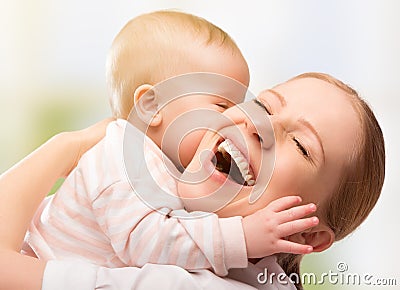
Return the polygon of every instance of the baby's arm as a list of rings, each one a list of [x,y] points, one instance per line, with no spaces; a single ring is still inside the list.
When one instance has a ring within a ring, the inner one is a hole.
[[[313,203],[305,205],[297,206],[301,201],[301,198],[297,196],[287,196],[278,199],[272,202],[266,207],[253,214],[248,216],[243,219],[243,228],[246,241],[247,253],[249,258],[259,258],[264,257],[281,252],[296,254],[305,254],[313,252],[313,246],[296,243],[285,239],[286,237],[303,231],[317,225],[319,221],[317,217],[313,217],[303,218],[316,211],[316,207]]]
[[[110,239],[113,248],[118,257],[125,265],[141,267],[147,263],[176,265],[188,270],[211,269],[220,276],[226,275],[229,268],[243,268],[247,266],[246,247],[242,227],[242,217],[234,217],[220,220],[216,214],[205,213],[200,218],[197,213],[188,213],[183,210],[172,211],[166,208],[160,208],[161,213],[153,210],[148,207],[139,199],[135,195],[127,184],[119,183],[108,188],[93,203],[94,212],[103,231]],[[123,200],[123,208],[120,207]]]

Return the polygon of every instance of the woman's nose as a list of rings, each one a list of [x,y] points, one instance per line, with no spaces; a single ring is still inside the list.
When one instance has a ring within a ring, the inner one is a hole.
[[[256,137],[259,138],[263,149],[269,149],[274,146],[275,140],[273,127],[270,119],[264,110],[258,105],[252,101],[248,101],[239,105],[245,115],[244,118],[244,122],[247,133]]]

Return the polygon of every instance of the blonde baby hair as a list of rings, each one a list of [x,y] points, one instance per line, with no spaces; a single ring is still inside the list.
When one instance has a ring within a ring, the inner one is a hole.
[[[159,82],[171,77],[196,70],[196,65],[202,61],[194,59],[188,46],[194,43],[200,47],[214,45],[231,49],[233,54],[242,54],[230,36],[221,29],[208,21],[192,14],[167,10],[169,11],[157,11],[141,15],[132,19],[123,27],[114,40],[107,58],[106,73],[107,82],[110,94],[110,101],[113,117],[127,119],[134,104],[134,93],[136,88],[143,84],[155,85]]]

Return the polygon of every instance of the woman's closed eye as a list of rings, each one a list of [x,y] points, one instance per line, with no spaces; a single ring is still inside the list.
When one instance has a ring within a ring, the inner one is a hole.
[[[294,143],[298,150],[306,160],[311,161],[311,156],[308,150],[302,144],[297,137],[292,137],[292,139],[294,142]],[[270,108],[269,110],[265,104],[256,99],[254,99],[254,101],[255,103],[266,111],[268,115],[273,115]],[[259,141],[262,143],[263,141],[261,137],[259,137]]]
[[[256,99],[253,100],[255,103],[256,104],[266,111],[268,115],[272,115],[272,114],[271,110],[266,107],[263,103]]]
[[[223,110],[225,110],[231,107],[228,103],[216,103],[215,105]]]
[[[300,142],[296,137],[294,137],[292,138],[294,142],[297,147],[298,151],[308,160],[311,158],[310,153],[308,151]]]

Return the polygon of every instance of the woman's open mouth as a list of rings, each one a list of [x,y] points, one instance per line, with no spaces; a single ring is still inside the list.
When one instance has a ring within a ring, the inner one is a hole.
[[[212,159],[212,163],[214,164],[216,169],[237,183],[246,186],[252,186],[255,184],[255,180],[253,171],[247,159],[237,147],[233,144],[231,140],[225,138],[218,146],[214,156]]]

